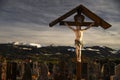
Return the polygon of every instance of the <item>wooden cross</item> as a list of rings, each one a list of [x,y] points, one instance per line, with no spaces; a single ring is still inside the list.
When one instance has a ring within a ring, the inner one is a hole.
[[[72,15],[76,13],[78,14],[82,14],[81,13],[88,17],[89,18],[94,22],[95,22],[95,24],[91,26],[96,27],[100,26],[104,29],[107,29],[111,27],[111,25],[95,14],[88,9],[82,5],[80,5],[75,8],[66,13],[53,21],[48,25],[51,27],[57,24],[58,23],[61,25],[65,25],[65,23],[66,23],[71,26],[81,26],[79,27],[85,26],[85,27],[90,25],[92,22],[87,22],[77,23],[76,25],[76,21],[64,21],[64,19],[65,19]],[[77,80],[81,80],[82,76],[81,78],[81,62],[82,61],[76,63],[76,74]],[[80,48],[80,54],[81,52],[81,47]],[[83,45],[79,45],[81,46]]]

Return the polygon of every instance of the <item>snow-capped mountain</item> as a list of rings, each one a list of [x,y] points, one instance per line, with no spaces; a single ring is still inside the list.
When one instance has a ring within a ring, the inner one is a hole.
[[[0,53],[3,54],[11,54],[9,53],[13,54],[13,53],[17,55],[18,54],[24,54],[22,53],[26,54],[30,54],[28,53],[35,54],[51,54],[53,55],[59,53],[62,55],[68,54],[69,56],[74,57],[75,57],[75,48],[70,46],[41,46],[40,44],[32,43],[24,43],[14,42],[12,43],[0,44]],[[108,58],[113,59],[117,59],[115,58],[119,59],[120,57],[120,50],[116,50],[105,46],[91,46],[89,47],[84,47],[84,49],[82,49],[82,56],[84,56],[94,59],[103,59],[107,58],[108,60]]]
[[[117,50],[104,46],[93,46],[91,47],[85,47],[85,50],[83,50],[83,53],[87,55],[93,57],[91,56],[95,57],[93,56],[100,57],[115,57],[115,56],[117,53],[116,54]]]
[[[33,43],[24,43],[16,42],[11,43],[14,45],[20,45],[27,46],[31,46],[39,48],[43,46],[41,44]]]

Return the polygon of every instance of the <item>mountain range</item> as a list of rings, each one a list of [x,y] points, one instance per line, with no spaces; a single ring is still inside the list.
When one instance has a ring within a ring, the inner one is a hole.
[[[46,55],[63,55],[67,54],[71,56],[71,57],[75,57],[75,48],[70,46],[51,46],[53,45],[49,46],[40,46],[42,45],[38,44],[33,45],[33,43],[29,43],[29,45],[24,43],[18,43],[20,44],[13,42],[15,43],[10,43],[0,44],[0,55],[8,56],[9,55],[16,55],[14,56],[21,55],[37,54]],[[107,58],[112,59],[116,58],[119,59],[120,57],[120,50],[116,50],[105,46],[91,46],[89,47],[84,47],[82,50],[82,55],[87,57],[94,58],[98,58],[96,59],[103,58]],[[39,48],[38,46],[39,45]]]

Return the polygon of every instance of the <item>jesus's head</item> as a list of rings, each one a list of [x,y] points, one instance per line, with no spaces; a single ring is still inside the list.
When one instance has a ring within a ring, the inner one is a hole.
[[[79,14],[75,15],[74,18],[75,22],[83,23],[85,18],[84,17],[83,15]]]

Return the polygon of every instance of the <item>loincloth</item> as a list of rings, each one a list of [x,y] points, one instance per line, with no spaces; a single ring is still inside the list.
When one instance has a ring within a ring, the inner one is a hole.
[[[77,40],[75,40],[75,45],[77,45],[78,46],[83,45],[81,41]]]

